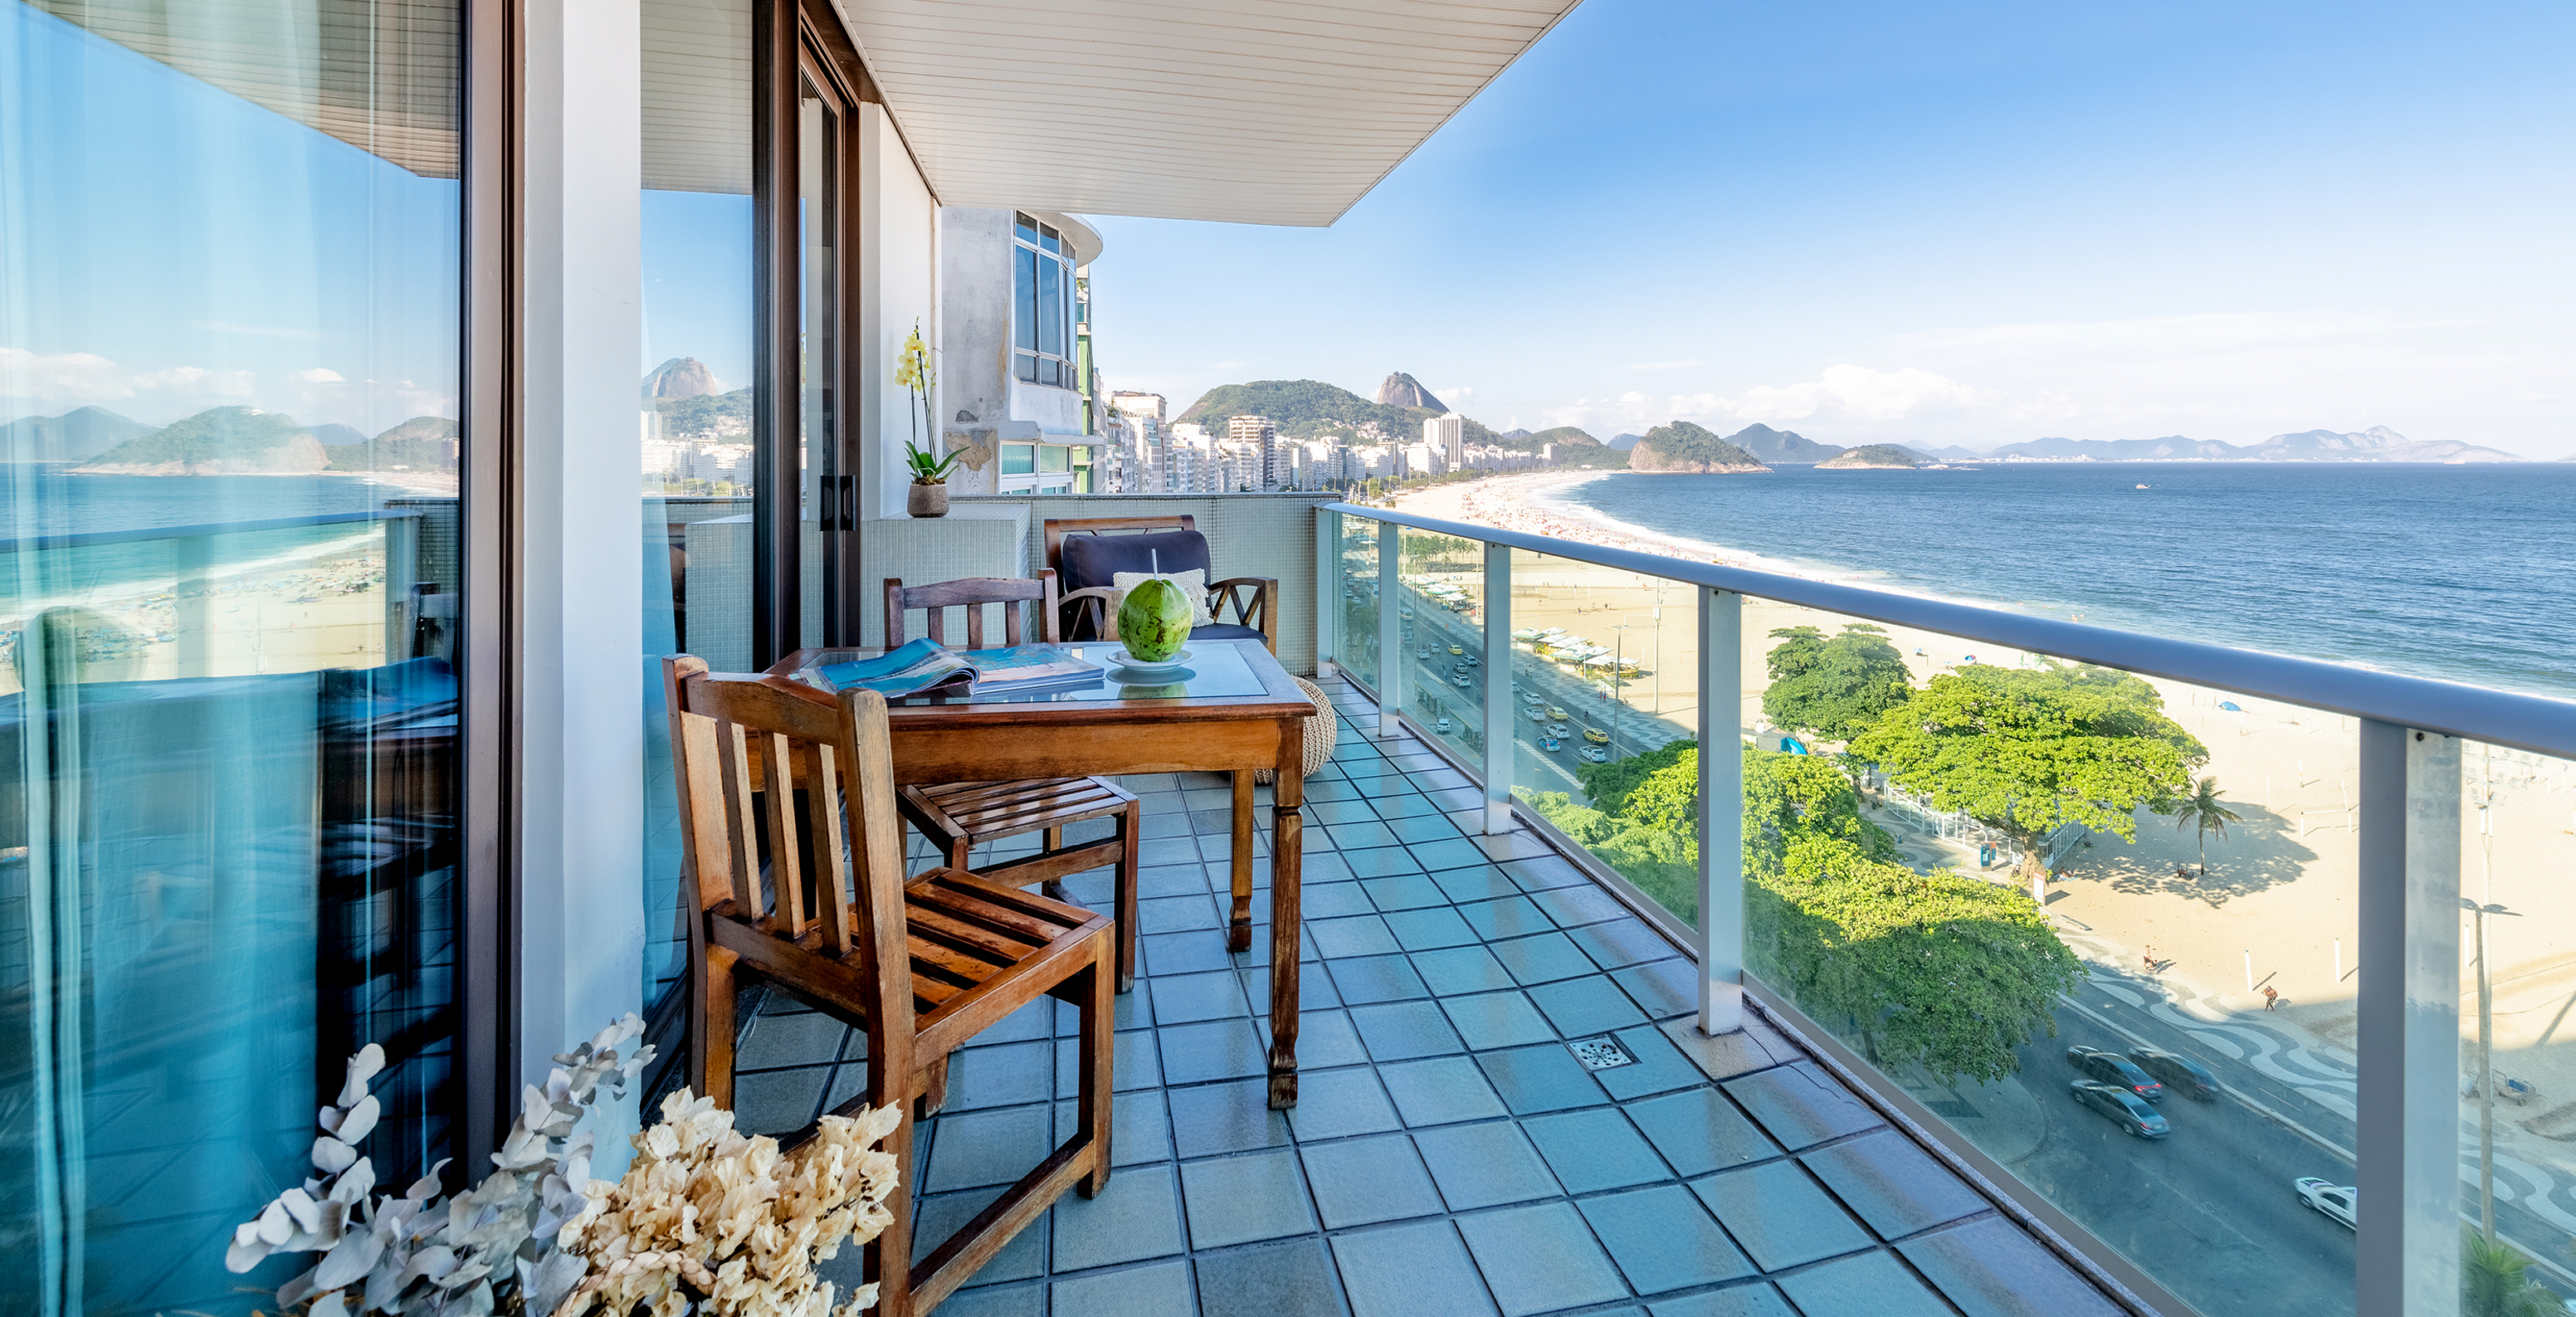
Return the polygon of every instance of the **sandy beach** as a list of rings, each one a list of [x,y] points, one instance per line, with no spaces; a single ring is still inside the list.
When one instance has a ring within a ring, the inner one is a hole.
[[[2133,842],[2103,833],[2062,860],[2063,877],[2048,886],[2048,910],[2097,965],[2139,975],[2147,948],[2169,964],[2162,976],[2229,1011],[2265,1014],[2264,986],[2282,998],[2267,1022],[2294,1026],[2330,1053],[2351,1054],[2358,954],[2357,726],[2352,718],[2153,678],[2169,714],[2210,750],[2204,769],[2244,821],[2209,839],[2207,876],[2199,874],[2196,835],[2141,810]],[[2513,1141],[2528,1160],[2562,1166],[2576,1162],[2576,1146],[2531,1132],[2576,1136],[2576,792],[2576,765],[2467,745],[2462,868],[2464,895],[2514,911],[2491,920],[2497,1070],[2538,1085],[2540,1097],[2510,1111]],[[1719,545],[1677,539],[1615,523],[1561,500],[1595,473],[1495,477],[1402,495],[1405,512],[1671,556],[1779,571]],[[1611,584],[1635,578],[1550,559],[1531,586],[1566,599],[1529,599],[1516,566],[1513,627],[1560,626],[1603,644],[1654,606],[1652,589]],[[1775,628],[1803,624],[1834,631],[1842,618],[1748,597],[1739,724],[1748,736],[1761,728],[1762,658]],[[1695,708],[1696,627],[1686,589],[1663,590],[1661,698],[1666,712]],[[1918,683],[1964,661],[2015,667],[2036,657],[1930,633],[1887,627]],[[1878,808],[1920,867],[1944,863],[1975,872],[1976,850],[1903,825],[1915,816]],[[2462,917],[2463,1034],[2472,1056],[2476,1037],[2474,931]],[[2483,828],[2474,800],[2492,793]]]

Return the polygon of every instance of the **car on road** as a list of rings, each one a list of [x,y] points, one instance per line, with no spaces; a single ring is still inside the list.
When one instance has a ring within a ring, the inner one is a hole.
[[[1554,736],[1541,737],[1540,745],[1543,750],[1552,753],[1559,751],[1562,745],[1561,741]]]
[[[1563,738],[1571,735],[1570,729],[1563,723],[1549,725],[1547,732],[1550,736]]]
[[[1543,698],[1534,692],[1523,692],[1522,699],[1524,705],[1532,709],[1541,709],[1544,704]]]
[[[1598,746],[1607,746],[1611,740],[1608,733],[1598,728],[1588,727],[1583,730],[1583,736],[1586,741]]]
[[[1544,710],[1531,707],[1527,712],[1527,717],[1534,723],[1543,724],[1547,722]]]
[[[2304,1203],[2350,1229],[2356,1229],[2356,1213],[2357,1193],[2355,1187],[2334,1185],[2331,1181],[2316,1177],[2303,1177],[2294,1181],[2294,1187]]]
[[[1441,734],[1447,734],[1453,730],[1452,721],[1446,717],[1440,717],[1434,725],[1434,732]]]
[[[2135,1065],[2167,1086],[2197,1100],[2214,1101],[2220,1092],[2217,1078],[2206,1066],[2188,1056],[2151,1046],[2138,1046],[2130,1049],[2128,1056]]]
[[[2065,1051],[2068,1063],[2094,1080],[2118,1086],[2148,1101],[2160,1100],[2166,1091],[2162,1084],[2130,1060],[2115,1053],[2084,1046],[2071,1046]]]
[[[1549,703],[1545,711],[1551,721],[1565,721],[1569,715],[1560,707]]]
[[[1463,646],[1456,644],[1452,644],[1447,647],[1447,652],[1453,656],[1459,656],[1465,653]]]
[[[1597,763],[1606,763],[1609,756],[1607,750],[1597,745],[1585,745],[1579,751],[1579,757],[1586,762]]]
[[[1468,688],[1472,685],[1470,679],[1463,675],[1456,675],[1451,680],[1453,685],[1462,689]]]
[[[2070,1094],[2077,1102],[2102,1114],[2133,1136],[2151,1139],[2167,1137],[2171,1131],[2170,1123],[2147,1103],[2122,1086],[2093,1080],[2076,1080],[2070,1082]]]
[[[1479,657],[1473,654],[1469,654],[1465,656],[1464,661],[1468,666],[1480,666],[1481,664]],[[1453,653],[1458,651],[1453,649]]]
[[[1425,660],[1430,660],[1432,652],[1428,646],[1418,647],[1417,654],[1418,659]]]

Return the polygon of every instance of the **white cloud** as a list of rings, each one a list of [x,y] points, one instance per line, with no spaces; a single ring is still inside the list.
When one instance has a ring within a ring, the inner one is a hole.
[[[345,382],[345,378],[335,371],[325,368],[316,367],[296,373],[295,378],[306,383],[318,384],[323,383],[338,383]]]
[[[1476,390],[1470,386],[1451,386],[1429,389],[1429,393],[1447,403],[1454,411],[1476,395]]]
[[[336,421],[373,432],[415,415],[454,415],[455,401],[450,391],[419,387],[409,380],[392,387],[373,381],[352,382],[330,369],[317,367],[266,376],[244,369],[219,370],[190,365],[136,371],[93,353],[37,354],[24,349],[0,347],[0,406],[17,414],[55,413],[89,405],[104,406],[149,423],[164,423],[216,406],[246,404],[291,414],[308,425]]]
[[[1631,371],[1658,371],[1699,367],[1704,364],[1699,358],[1659,361],[1630,363],[1624,368]]]
[[[1587,399],[1545,410],[1552,424],[1639,430],[1676,419],[1731,429],[1758,422],[1782,427],[1804,424],[1833,427],[1862,427],[1954,417],[2036,420],[2062,409],[2053,399],[2024,400],[2001,391],[1976,387],[1921,368],[1882,370],[1844,362],[1825,369],[1816,379],[1785,385],[1758,385],[1735,394],[1704,393],[1653,395],[1635,389],[1610,399]]]

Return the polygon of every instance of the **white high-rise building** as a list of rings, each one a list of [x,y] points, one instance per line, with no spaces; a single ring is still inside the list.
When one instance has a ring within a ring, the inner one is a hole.
[[[1230,443],[1247,448],[1246,472],[1237,484],[1247,484],[1257,490],[1278,487],[1287,473],[1281,469],[1278,457],[1276,425],[1265,416],[1243,415],[1230,418],[1227,437]]]
[[[1158,423],[1166,420],[1166,398],[1159,394],[1121,391],[1111,394],[1111,408],[1125,417],[1150,419]]]
[[[1464,465],[1464,416],[1455,412],[1450,412],[1439,417],[1427,419],[1423,424],[1424,444],[1440,455],[1447,469],[1458,469]]]

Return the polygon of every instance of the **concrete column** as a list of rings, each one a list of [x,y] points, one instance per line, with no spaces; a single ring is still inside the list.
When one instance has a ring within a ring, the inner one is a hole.
[[[1699,685],[1700,843],[1701,857],[1699,920],[1701,939],[1699,1029],[1710,1036],[1742,1029],[1744,936],[1741,736],[1737,725],[1741,685],[1741,595],[1710,589],[1699,598]]]
[[[641,1005],[643,674],[635,414],[640,355],[640,12],[637,0],[525,0],[524,25],[523,290],[521,332],[520,560],[515,566],[519,760],[518,879],[519,1068],[521,1080],[542,1083],[553,1056]],[[597,1174],[613,1178],[623,1166],[636,1096],[630,1089],[625,1110],[600,1117]]]

